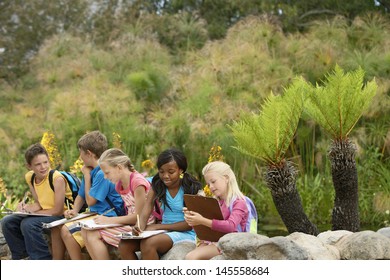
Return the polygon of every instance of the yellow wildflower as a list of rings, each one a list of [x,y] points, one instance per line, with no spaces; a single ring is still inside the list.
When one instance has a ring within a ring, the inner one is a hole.
[[[211,148],[209,154],[208,163],[215,161],[223,161],[224,158],[222,154],[221,153],[222,149],[220,146],[216,146],[215,143]],[[204,189],[203,187],[204,194],[208,197],[214,196],[213,195],[208,185],[205,185]]]
[[[7,191],[6,185],[2,178],[0,176],[0,194],[1,194],[5,195]]]
[[[154,166],[153,162],[149,159],[146,159],[148,160],[144,160],[141,164],[141,167],[147,169],[152,169]]]
[[[113,146],[116,148],[121,149],[122,146],[121,137],[118,133],[114,132],[112,133],[113,135]]]
[[[213,145],[210,150],[209,155],[208,162],[217,161],[223,161],[223,155],[221,154],[222,148],[219,146]]]
[[[52,168],[57,168],[61,166],[62,161],[60,153],[59,153],[57,145],[54,134],[48,131],[44,133],[41,140],[41,144],[45,147],[48,153],[50,162]]]
[[[208,185],[206,184],[204,188],[203,189],[205,196],[210,197],[214,196],[213,195],[213,194],[210,189]]]
[[[81,158],[80,157],[74,162],[73,166],[70,167],[70,172],[76,174],[81,174],[81,168],[82,168],[84,164]]]

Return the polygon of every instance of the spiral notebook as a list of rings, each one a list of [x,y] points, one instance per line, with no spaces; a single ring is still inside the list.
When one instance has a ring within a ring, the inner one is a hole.
[[[210,197],[206,197],[198,195],[194,195],[184,194],[184,198],[185,204],[188,210],[196,212],[200,214],[204,217],[208,219],[212,219],[223,220],[223,215],[220,208],[218,201],[214,198]],[[196,234],[199,239],[208,241],[217,242],[222,236],[226,234],[226,233],[215,231],[208,227],[202,225],[198,225],[193,227]]]
[[[118,235],[116,235],[122,239],[142,239],[146,238],[159,234],[166,232],[168,231],[166,230],[153,230],[147,231],[147,230],[140,233],[142,234],[138,235],[131,234],[133,233],[131,232],[124,232]]]

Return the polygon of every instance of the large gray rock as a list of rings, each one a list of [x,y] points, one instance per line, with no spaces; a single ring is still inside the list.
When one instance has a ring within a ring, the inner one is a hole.
[[[299,232],[294,232],[285,238],[289,239],[293,241],[301,247],[306,250],[309,255],[309,259],[316,260],[340,260],[340,254],[336,247],[325,243],[315,236]]]
[[[3,235],[1,228],[0,226],[0,259],[3,260],[11,259],[11,253]]]
[[[341,230],[331,231],[330,230],[325,232],[320,233],[317,237],[323,242],[326,244],[330,245],[334,245],[340,240],[346,236],[353,234],[353,232],[345,230]]]
[[[382,228],[377,231],[377,233],[381,234],[389,238],[390,238],[390,227],[385,227],[387,228]]]
[[[262,235],[247,233],[234,233],[228,234],[220,239],[219,245],[223,252],[222,254],[211,259],[216,260],[226,260],[259,259],[271,260],[278,259],[284,260],[329,259],[337,259],[337,250],[341,259],[390,259],[390,240],[389,235],[390,227],[378,230],[377,232],[369,231],[354,233],[347,231],[328,231],[317,235],[318,242],[315,237],[301,233],[293,233],[286,237],[275,237],[271,238]],[[186,254],[195,248],[195,244],[188,242],[183,242],[175,245],[170,251],[163,255],[161,259],[166,260],[180,260],[184,259]],[[2,234],[0,226],[0,259],[5,260],[11,258],[9,249]],[[118,252],[114,249],[109,251],[112,259],[120,259]],[[88,254],[84,249],[85,259],[90,259]]]
[[[232,233],[224,236],[220,239],[218,244],[222,252],[223,257],[228,260],[243,260],[247,259],[262,260],[302,260],[309,259],[308,253],[301,247],[291,240],[284,237],[276,237],[270,238],[261,235],[249,233]]]
[[[386,259],[390,259],[390,239],[383,235],[379,233],[367,230],[367,231],[358,232],[344,237],[338,242],[334,245],[339,249],[340,253],[341,259],[354,260],[365,260]]]
[[[218,243],[218,247],[221,249],[223,258],[228,259],[237,259],[235,260],[244,259],[256,259],[256,254],[257,250],[252,248],[257,248],[262,245],[264,241],[270,238],[265,236],[256,234],[246,233],[231,233],[225,235],[221,238]]]
[[[189,242],[180,242],[176,244],[168,251],[168,252],[161,257],[161,260],[184,260],[186,255],[191,251],[195,249],[196,246],[195,243]]]

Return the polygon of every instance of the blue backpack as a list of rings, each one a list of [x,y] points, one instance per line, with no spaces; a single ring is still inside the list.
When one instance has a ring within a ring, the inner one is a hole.
[[[258,218],[258,216],[256,208],[253,202],[249,197],[245,196],[245,199],[248,210],[248,217],[246,223],[245,229],[242,229],[240,223],[237,227],[238,232],[248,232],[257,234]],[[230,205],[229,210],[230,208],[230,212],[232,211],[233,203],[233,201]]]

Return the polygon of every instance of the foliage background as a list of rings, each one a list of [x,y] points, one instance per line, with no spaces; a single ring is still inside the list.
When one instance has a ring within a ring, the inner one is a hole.
[[[357,162],[359,181],[359,201],[363,227],[375,229],[389,224],[390,198],[390,105],[390,23],[388,14],[371,5],[361,13],[335,6],[332,13],[307,14],[313,8],[284,1],[231,1],[226,5],[219,1],[132,1],[132,8],[115,9],[117,1],[101,1],[102,5],[92,16],[85,17],[85,1],[75,1],[72,12],[65,6],[39,6],[40,1],[32,1],[31,8],[25,15],[26,23],[0,39],[1,46],[17,42],[29,51],[29,55],[19,53],[22,48],[15,48],[14,58],[8,48],[1,56],[0,97],[0,175],[8,192],[2,195],[2,203],[8,197],[20,199],[27,187],[23,179],[25,171],[24,151],[30,144],[40,141],[44,133],[49,131],[55,135],[58,150],[62,159],[61,168],[68,170],[78,158],[77,141],[85,132],[100,129],[108,138],[111,146],[115,145],[119,134],[121,148],[128,153],[138,170],[142,171],[141,162],[150,159],[154,161],[160,152],[167,147],[176,146],[185,152],[189,161],[189,171],[201,178],[201,169],[207,163],[210,147],[220,145],[225,161],[231,165],[236,173],[243,191],[255,201],[261,220],[260,230],[267,231],[270,224],[284,230],[263,180],[264,167],[259,162],[237,152],[228,126],[245,114],[258,111],[264,99],[271,91],[278,95],[297,75],[314,84],[321,82],[327,72],[337,64],[346,71],[362,67],[368,80],[375,78],[379,88],[373,102],[350,135],[358,147]],[[330,215],[333,204],[333,190],[327,153],[329,137],[304,113],[288,156],[299,169],[298,187],[307,216],[322,229],[329,229]],[[6,11],[25,4],[20,1],[4,1],[0,6],[0,19],[4,26],[13,23],[5,20]],[[54,15],[67,11],[62,24],[58,17],[49,25],[45,16],[36,17],[43,10]],[[23,26],[34,26],[39,30],[46,25],[47,34],[32,33],[26,38],[22,36]],[[214,7],[199,6],[201,2],[214,2]],[[321,1],[326,4],[321,11],[332,7],[329,1]],[[24,57],[23,61],[16,61],[15,57]],[[385,0],[380,8],[386,7]]]

